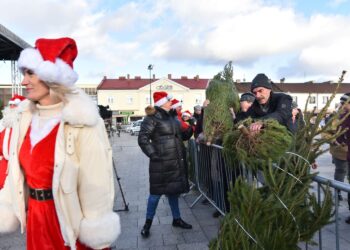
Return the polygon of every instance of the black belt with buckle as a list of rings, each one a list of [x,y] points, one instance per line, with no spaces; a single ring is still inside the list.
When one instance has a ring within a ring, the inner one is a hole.
[[[29,193],[31,198],[36,200],[40,201],[53,200],[52,189],[35,189],[29,188]]]

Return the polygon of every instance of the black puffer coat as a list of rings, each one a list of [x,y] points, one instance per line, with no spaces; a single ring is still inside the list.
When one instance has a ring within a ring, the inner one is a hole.
[[[192,135],[192,130],[183,132],[180,131],[180,124],[178,120],[167,112],[159,107],[155,107],[155,109],[148,113],[141,125],[141,129],[138,138],[138,143],[142,150],[150,159],[149,172],[150,190],[150,194],[159,195],[163,194],[168,195],[180,194],[186,192],[188,192],[189,188],[187,173],[186,153],[183,141],[189,139]]]
[[[271,94],[267,105],[269,110],[263,111],[260,105],[256,99],[253,104],[246,113],[246,114],[241,117],[242,120],[246,117],[251,117],[254,119],[274,119],[278,121],[282,125],[287,126],[289,120],[292,116],[292,111],[291,107],[292,101],[292,97],[286,94],[282,93],[277,93],[271,92]]]

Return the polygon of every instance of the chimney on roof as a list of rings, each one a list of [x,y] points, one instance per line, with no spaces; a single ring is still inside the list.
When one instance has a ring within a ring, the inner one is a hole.
[[[135,80],[140,80],[141,78],[141,76],[135,76]]]
[[[125,80],[126,79],[125,76],[119,76],[119,80]]]
[[[153,81],[155,78],[155,74],[153,74]]]
[[[188,79],[187,76],[181,76],[181,79],[184,80]]]
[[[241,83],[241,80],[240,79],[236,79],[236,83]]]
[[[284,77],[280,79],[280,83],[283,84],[285,81],[285,77]]]
[[[172,79],[172,75],[170,74],[168,74],[168,79]]]
[[[197,81],[199,80],[199,75],[197,75],[193,78]]]
[[[108,78],[105,76],[104,75],[103,80],[106,80]]]
[[[127,79],[130,79],[130,74],[127,74]]]

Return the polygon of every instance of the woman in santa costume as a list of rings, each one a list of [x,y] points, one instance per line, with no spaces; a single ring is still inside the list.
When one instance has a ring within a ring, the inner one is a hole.
[[[2,111],[3,115],[3,119],[0,122],[1,126],[0,133],[0,191],[3,187],[7,174],[7,170],[9,155],[9,146],[10,138],[12,131],[11,127],[13,123],[17,120],[18,114],[17,107],[21,101],[25,100],[25,97],[20,95],[16,94],[9,100],[9,105]]]
[[[112,167],[112,153],[103,122],[98,113],[97,107],[85,93],[73,86],[79,77],[73,69],[73,62],[77,55],[77,49],[75,41],[70,38],[61,38],[57,39],[37,39],[35,48],[28,48],[22,51],[18,61],[18,65],[24,76],[22,84],[26,89],[27,99],[18,106],[19,118],[12,126],[8,167],[8,174],[4,187],[0,192],[0,233],[15,231],[19,224],[22,232],[27,231],[27,249],[101,249],[109,247],[116,239],[120,232],[119,216],[113,212],[114,189]]]

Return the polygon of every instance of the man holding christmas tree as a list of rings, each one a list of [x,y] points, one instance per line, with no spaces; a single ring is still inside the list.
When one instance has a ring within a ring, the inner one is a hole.
[[[349,152],[350,146],[350,116],[347,116],[340,126],[341,129],[347,129],[347,131],[339,137],[337,138],[335,144],[340,145],[346,144],[348,149],[347,152],[346,159],[347,161],[345,165],[347,165],[348,169],[348,177],[350,177],[350,168],[349,164],[350,160],[350,150]],[[350,93],[345,93],[340,99],[341,105],[341,109],[345,112],[340,116],[340,120],[341,119],[350,112]],[[350,193],[348,193],[348,201],[349,211],[350,209]],[[350,216],[344,221],[348,224],[350,224]]]
[[[251,91],[255,95],[255,100],[252,105],[247,112],[247,116],[256,119],[274,119],[278,121],[281,125],[287,126],[288,120],[291,118],[292,114],[291,108],[292,104],[292,99],[289,95],[282,93],[274,93],[272,90],[272,86],[271,82],[265,74],[260,73],[252,80]],[[252,123],[249,130],[253,133],[258,133],[263,125],[261,121],[257,121]]]

